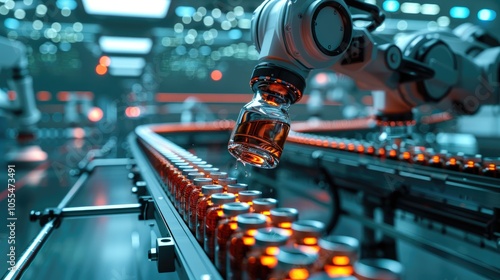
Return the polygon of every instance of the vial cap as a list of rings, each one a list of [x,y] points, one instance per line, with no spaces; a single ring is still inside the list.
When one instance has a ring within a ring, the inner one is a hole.
[[[204,173],[194,171],[192,172],[187,173],[187,178],[192,181],[197,178],[201,178],[204,177]]]
[[[197,178],[193,179],[193,182],[195,186],[201,187],[207,185],[211,185],[213,184],[213,180],[211,178],[199,177],[201,178]]]
[[[360,279],[366,280],[387,279],[394,280],[401,279],[403,272],[403,266],[398,262],[393,260],[387,259],[364,259],[357,261],[354,265],[354,275]]]
[[[228,176],[229,175],[225,172],[210,172],[210,177],[215,180],[219,180],[223,178],[227,178]]]
[[[219,185],[206,185],[202,186],[202,194],[206,196],[213,195],[211,194],[219,193],[223,192],[223,187]]]
[[[299,213],[297,209],[293,208],[277,208],[270,210],[270,217],[272,222],[275,223],[282,223],[287,222],[291,223],[297,221]]]
[[[206,168],[213,168],[213,165],[209,164],[201,164],[196,166],[199,167],[197,168],[204,170]]]
[[[300,249],[288,246],[281,247],[277,257],[278,259],[278,265],[282,265],[281,267],[301,265],[299,266],[307,266],[313,264],[317,258],[317,254],[309,254],[300,250]]]
[[[255,237],[256,245],[261,246],[281,246],[285,245],[289,238],[290,237],[286,230],[274,227],[265,227],[267,228],[262,228],[258,229],[256,235],[253,237]]]
[[[235,195],[230,193],[214,193],[213,195],[212,193],[211,199],[212,203],[216,205],[222,205],[226,203],[234,202],[235,200]]]
[[[199,159],[191,161],[193,165],[194,164],[198,166],[199,165],[203,165],[207,164],[207,162],[203,160]]]
[[[277,200],[273,198],[258,198],[253,200],[253,207],[256,212],[259,212],[268,211],[272,209],[276,208],[277,204]]]
[[[325,224],[321,222],[313,220],[301,220],[299,221],[293,222],[291,227],[294,233],[294,236],[298,238],[309,237],[318,237],[322,235],[324,231],[325,227]]]
[[[315,273],[308,278],[310,280],[331,280],[332,278],[325,272],[321,272],[319,273]],[[358,280],[356,277],[352,276],[340,276],[333,279],[338,280]]]
[[[227,185],[227,192],[230,193],[237,194],[241,191],[245,191],[248,187],[248,185],[243,183],[237,183],[235,184],[231,184]]]
[[[241,214],[237,216],[237,219],[238,227],[244,230],[251,229],[256,229],[260,228],[265,227],[267,222],[267,218],[266,216],[262,214],[252,213],[247,213],[245,214]]]
[[[211,176],[212,172],[219,172],[219,168],[204,168],[203,171],[205,174]]]
[[[320,238],[318,244],[320,248],[334,253],[337,255],[348,255],[353,263],[358,258],[360,245],[359,241],[355,238],[348,236],[332,235]]]
[[[218,180],[219,184],[226,186],[231,184],[235,184],[237,183],[237,179],[233,177],[225,177],[227,178],[222,178]]]
[[[237,202],[232,202],[230,203],[226,203],[222,205],[222,209],[224,214],[230,216],[235,216],[241,214],[248,213],[250,208],[250,207],[247,203]]]
[[[184,176],[186,176],[190,173],[198,172],[200,170],[193,168],[181,168],[178,170],[182,170],[181,171]]]
[[[239,194],[239,200],[242,202],[251,202],[255,199],[260,198],[262,194],[262,192],[257,190],[248,190],[244,191],[241,191],[237,194]]]

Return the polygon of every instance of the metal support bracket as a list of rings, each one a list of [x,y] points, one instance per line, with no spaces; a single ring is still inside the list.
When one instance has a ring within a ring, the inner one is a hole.
[[[157,238],[156,243],[156,247],[149,250],[148,254],[148,258],[152,261],[156,261],[157,263],[158,272],[162,273],[167,272],[171,272],[175,271],[175,244],[172,238]]]
[[[150,196],[142,196],[140,197],[139,198],[139,203],[141,204],[141,208],[139,216],[139,220],[149,220],[154,219],[154,216],[155,206],[153,198]]]

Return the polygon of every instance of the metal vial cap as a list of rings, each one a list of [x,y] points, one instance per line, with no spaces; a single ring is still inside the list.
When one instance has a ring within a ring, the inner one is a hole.
[[[213,184],[213,180],[210,178],[201,177],[193,179],[193,182],[195,186],[199,186],[200,187],[206,185],[211,185]]]
[[[281,246],[285,245],[289,238],[290,237],[286,230],[274,227],[265,227],[267,228],[262,228],[258,229],[256,235],[253,237],[255,237],[256,245],[261,246]]]
[[[235,184],[231,184],[227,185],[227,192],[230,193],[237,194],[241,191],[245,191],[248,187],[248,185],[243,183],[237,183]]]
[[[247,190],[245,191],[241,191],[237,194],[239,194],[239,200],[242,202],[252,202],[253,200],[258,198],[261,197],[262,193],[261,191],[255,190]]]
[[[322,235],[324,231],[325,227],[325,224],[321,222],[313,220],[302,220],[294,222],[293,221],[291,228],[294,232],[294,236],[299,238],[306,237],[318,237]]]
[[[201,178],[204,177],[204,173],[198,172],[194,172],[196,171],[187,173],[187,178],[192,181],[197,178]]]
[[[266,216],[262,214],[252,213],[247,213],[245,214],[241,214],[237,216],[237,221],[238,227],[244,230],[261,228],[266,226],[267,221],[267,217]]]
[[[211,195],[216,193],[220,193],[223,192],[223,187],[219,185],[204,185],[201,190],[203,195],[207,195],[205,196]]]
[[[221,178],[218,180],[219,184],[223,185],[227,186],[225,185],[235,184],[237,183],[237,179],[233,177],[227,177],[225,178]]]
[[[227,172],[210,172],[210,177],[213,179],[218,181],[219,180],[222,178],[227,178],[228,176]]]
[[[200,170],[193,168],[181,168],[178,170],[182,170],[181,171],[184,176],[186,176],[190,173],[198,172]]]
[[[293,208],[276,208],[270,210],[270,217],[272,222],[275,223],[283,223],[287,222],[291,223],[297,221],[299,213],[297,209]]]
[[[247,203],[237,202],[232,202],[230,203],[226,203],[222,205],[222,209],[224,214],[230,216],[235,216],[241,214],[248,213],[250,208],[250,207]]]
[[[333,252],[344,255],[349,255],[352,260],[351,256],[357,258],[359,254],[360,242],[355,238],[348,236],[333,235],[320,238],[318,244],[321,248]]]
[[[211,200],[214,205],[222,205],[226,203],[230,203],[235,201],[235,195],[230,193],[216,193],[211,195]]]
[[[207,175],[210,175],[210,177],[212,173],[219,172],[219,168],[205,168],[204,170],[203,168],[203,172]]]
[[[253,200],[253,207],[256,212],[259,212],[268,211],[272,209],[276,208],[278,202],[276,199],[272,198],[258,198]]]
[[[281,247],[277,257],[278,259],[278,265],[282,265],[286,266],[289,265],[294,266],[298,265],[302,266],[306,266],[310,265],[314,263],[318,255],[310,254],[306,253],[297,248],[289,246]]]
[[[363,259],[358,261],[354,265],[354,273],[357,278],[363,280],[374,280],[381,279],[396,280],[401,279],[404,270],[402,264],[394,260],[386,259]]]

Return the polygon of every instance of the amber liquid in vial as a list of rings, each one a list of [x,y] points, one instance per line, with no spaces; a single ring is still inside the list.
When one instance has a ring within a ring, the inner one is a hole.
[[[248,148],[239,155],[239,159],[247,163],[259,166],[264,165],[271,160],[273,162],[278,161],[282,153],[285,142],[290,129],[289,124],[272,120],[260,120],[256,121],[243,122],[236,126],[233,139],[229,142],[229,151],[233,153],[237,145],[240,145]],[[272,155],[273,159],[265,159],[258,152],[262,153],[262,149],[268,154]],[[257,152],[252,152],[253,149]]]
[[[202,195],[201,187],[194,187],[189,195],[188,195],[186,191],[186,202],[188,221],[188,225],[191,230],[196,231],[196,227],[197,223],[196,218],[196,210],[199,199],[203,198],[203,193]]]
[[[238,227],[236,219],[236,215],[235,217],[226,218],[219,221],[216,231],[216,247],[215,251],[216,257],[216,267],[220,270],[221,275],[225,276],[227,267],[227,244],[231,236],[236,230]]]

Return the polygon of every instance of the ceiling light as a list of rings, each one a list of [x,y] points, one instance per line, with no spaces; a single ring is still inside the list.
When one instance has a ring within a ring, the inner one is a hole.
[[[149,38],[122,37],[102,36],[99,40],[99,44],[102,50],[102,51],[110,53],[122,53],[141,54],[145,54],[149,53],[152,47],[152,40]]]
[[[82,0],[85,10],[88,14],[99,15],[119,16],[126,17],[160,18],[164,18],[166,16],[171,0]]]

